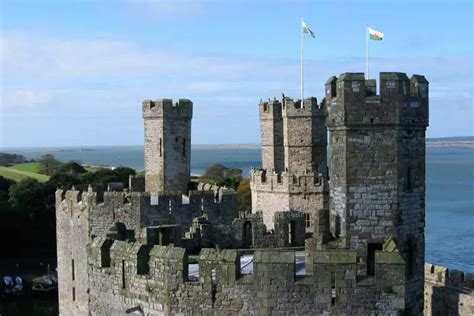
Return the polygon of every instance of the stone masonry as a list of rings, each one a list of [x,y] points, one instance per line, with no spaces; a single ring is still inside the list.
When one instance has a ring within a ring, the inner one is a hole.
[[[328,208],[327,163],[327,135],[325,121],[326,112],[325,107],[317,104],[316,98],[308,98],[301,105],[301,100],[294,101],[284,96],[281,102],[277,100],[261,101],[259,107],[261,130],[262,156],[262,168],[251,170],[252,206],[253,212],[262,212],[264,222],[268,229],[273,229],[273,216],[275,212],[293,209],[306,213],[308,231],[312,230],[313,220],[319,211]]]
[[[192,101],[182,99],[175,103],[167,99],[142,102],[145,129],[145,177],[131,176],[127,190],[123,185],[111,184],[107,192],[69,190],[56,192],[59,304],[61,315],[378,315],[469,315],[473,313],[473,277],[424,263],[425,131],[428,124],[428,81],[422,76],[415,75],[408,79],[404,73],[380,73],[380,95],[373,80],[365,80],[363,74],[347,73],[327,80],[325,97],[319,105],[315,98],[294,101],[286,96],[280,101],[259,102],[262,144],[262,167],[251,169],[252,212],[237,213],[237,193],[231,189],[204,183],[190,185],[191,131]],[[326,160],[328,132],[331,156],[329,167]]]

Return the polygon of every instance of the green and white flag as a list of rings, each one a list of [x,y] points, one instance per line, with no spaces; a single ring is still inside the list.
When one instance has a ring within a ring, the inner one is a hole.
[[[315,37],[315,35],[313,31],[308,27],[304,21],[301,21],[302,25],[302,31],[303,33],[307,33],[311,35],[314,39]]]
[[[382,40],[384,36],[384,33],[382,32],[377,31],[369,27],[368,28],[369,38],[372,40]]]

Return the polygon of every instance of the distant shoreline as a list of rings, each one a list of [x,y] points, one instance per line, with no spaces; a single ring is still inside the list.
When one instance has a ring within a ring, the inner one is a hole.
[[[4,151],[4,152],[27,151],[41,151],[50,152],[54,151],[63,152],[83,152],[100,150],[102,151],[107,150],[111,151],[118,150],[143,150],[143,145],[112,145],[110,146],[63,146],[41,147],[12,147],[0,148],[0,152]],[[474,136],[467,136],[465,137],[428,138],[426,141],[427,147],[432,148],[461,148],[474,149]],[[260,149],[260,143],[248,143],[246,144],[193,144],[191,148],[198,149]]]

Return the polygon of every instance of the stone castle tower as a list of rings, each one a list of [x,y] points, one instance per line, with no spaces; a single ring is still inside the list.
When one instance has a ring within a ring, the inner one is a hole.
[[[339,239],[339,245],[357,251],[359,256],[367,263],[367,275],[373,274],[374,268],[371,264],[376,250],[380,250],[385,240],[389,237],[394,240],[406,263],[405,303],[410,315],[419,314],[423,308],[423,291],[425,204],[425,131],[428,124],[428,81],[422,76],[415,75],[410,79],[403,73],[380,73],[380,95],[375,94],[375,80],[365,80],[363,73],[344,73],[339,78],[333,77],[326,82],[326,101],[328,109],[328,124],[332,153],[330,169],[330,190],[331,230],[334,236]]]
[[[410,80],[403,73],[380,73],[380,94],[376,94],[376,80],[366,80],[361,73],[346,73],[328,80],[324,99],[319,105],[315,98],[295,101],[285,97],[280,101],[259,102],[262,139],[262,168],[251,170],[252,214],[238,212],[236,191],[206,183],[189,186],[191,101],[181,100],[174,105],[171,100],[144,101],[142,105],[145,127],[145,178],[131,176],[128,190],[113,185],[105,192],[65,190],[56,191],[59,303],[61,315],[122,315],[136,312],[147,315],[229,314],[376,315],[419,315],[423,314],[424,250],[425,132],[428,122],[428,83],[423,76],[414,75]],[[429,266],[428,272],[434,298],[439,291],[433,287],[457,276]],[[474,278],[461,276],[459,284],[473,282]],[[326,160],[326,147],[331,149],[329,169]]]
[[[273,217],[276,212],[297,209],[306,213],[306,228],[311,229],[312,219],[319,210],[327,208],[327,186],[324,180],[327,173],[326,151],[327,143],[327,136],[325,122],[325,108],[318,106],[316,98],[307,98],[302,105],[301,100],[295,101],[287,97],[283,97],[282,101],[272,100],[265,102],[260,102],[259,110],[261,129],[262,159],[262,168],[251,170],[252,206],[252,212],[261,213],[265,224],[269,229],[273,229]]]
[[[146,174],[145,183],[145,191],[150,192],[155,195],[158,193],[176,193],[178,194],[187,193],[188,185],[190,178],[191,136],[191,124],[193,105],[191,100],[181,99],[174,104],[171,99],[162,99],[154,101],[147,100],[143,101],[142,107],[144,122],[144,142],[145,170]]]

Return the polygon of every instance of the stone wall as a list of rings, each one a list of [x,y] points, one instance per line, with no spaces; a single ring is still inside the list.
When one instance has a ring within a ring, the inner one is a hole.
[[[99,237],[93,242],[90,248],[91,257],[89,270],[91,286],[90,295],[90,310],[92,315],[120,315],[133,310],[141,310],[146,314],[168,315],[175,314],[193,314],[236,313],[254,315],[268,315],[274,312],[293,315],[313,315],[317,313],[325,313],[334,315],[347,314],[366,314],[372,312],[382,315],[393,315],[404,309],[404,265],[398,253],[377,252],[377,273],[372,279],[356,280],[357,265],[356,253],[349,251],[324,251],[307,253],[307,275],[295,276],[295,254],[291,251],[273,251],[259,250],[254,253],[253,273],[249,275],[240,275],[240,253],[236,250],[227,250],[203,249],[199,256],[199,279],[188,278],[188,256],[183,248],[155,246],[144,251],[143,245],[125,241],[113,241],[110,247],[110,257],[104,261],[101,252],[105,245],[110,245],[106,238]]]
[[[474,275],[454,270],[450,270],[445,267],[429,264],[425,264],[424,270],[425,276],[424,299],[424,315],[429,316],[455,316],[459,315],[463,316],[474,315]]]
[[[276,212],[291,210],[297,210],[309,214],[308,231],[312,231],[312,218],[314,218],[317,211],[328,207],[328,186],[323,176],[308,172],[300,174],[292,174],[288,172],[270,172],[260,169],[253,169],[250,173],[250,184],[252,192],[252,212],[262,212],[264,222],[268,229],[273,229],[273,217]]]

